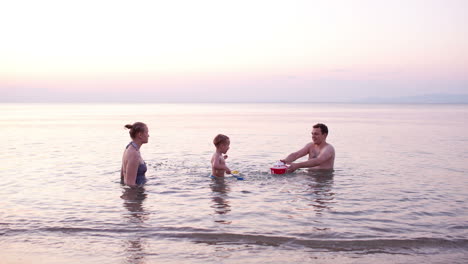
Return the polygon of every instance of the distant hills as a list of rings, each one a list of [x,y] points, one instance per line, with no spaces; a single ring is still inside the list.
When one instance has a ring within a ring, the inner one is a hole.
[[[357,103],[398,103],[403,104],[410,103],[433,104],[468,104],[468,94],[426,94],[424,95],[415,96],[397,97],[388,98],[378,97],[371,97],[360,99],[353,102]]]

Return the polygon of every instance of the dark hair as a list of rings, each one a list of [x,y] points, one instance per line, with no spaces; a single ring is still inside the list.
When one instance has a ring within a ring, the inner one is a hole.
[[[146,132],[145,131],[147,128],[146,124],[145,124],[141,122],[136,122],[132,125],[128,124],[124,126],[125,128],[130,129],[129,134],[132,139],[136,137],[138,133],[142,132]]]
[[[220,144],[226,143],[229,139],[229,137],[225,135],[221,134],[219,134],[214,138],[213,143],[217,148]]]
[[[328,136],[328,128],[325,124],[319,123],[316,124],[312,127],[315,128],[320,128],[322,134],[327,134]]]

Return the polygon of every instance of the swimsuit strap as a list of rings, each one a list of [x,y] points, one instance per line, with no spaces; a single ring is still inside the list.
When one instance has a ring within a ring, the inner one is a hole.
[[[139,150],[138,145],[132,141],[132,142],[129,143],[137,150]]]
[[[132,141],[126,146],[126,150],[130,145],[132,146],[137,150],[139,151],[138,145]]]

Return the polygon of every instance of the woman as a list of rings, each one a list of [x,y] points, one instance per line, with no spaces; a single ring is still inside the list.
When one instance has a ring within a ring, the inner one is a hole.
[[[128,124],[124,127],[130,129],[129,133],[132,140],[127,146],[123,154],[121,172],[121,183],[130,186],[134,186],[144,184],[146,181],[145,172],[146,174],[147,169],[146,165],[142,158],[139,150],[142,144],[148,143],[149,134],[148,133],[148,127],[143,122],[137,122],[132,125]]]

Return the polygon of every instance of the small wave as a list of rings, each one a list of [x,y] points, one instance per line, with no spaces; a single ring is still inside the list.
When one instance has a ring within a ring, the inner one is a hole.
[[[449,227],[450,229],[463,230],[468,229],[468,226],[464,226],[457,225]]]
[[[291,237],[241,234],[225,233],[187,233],[183,234],[172,234],[171,237],[186,238],[198,243],[217,244],[252,244],[277,247],[285,245],[290,246],[298,246],[313,249],[318,249],[332,251],[355,251],[384,250],[393,251],[399,249],[422,249],[427,248],[462,249],[467,250],[468,240],[463,239],[457,240],[452,240],[432,238],[402,239],[381,239],[359,240],[345,240],[309,239],[303,239]]]
[[[394,253],[400,251],[430,249],[454,249],[468,251],[468,239],[421,238],[406,239],[304,239],[299,237],[279,236],[256,234],[247,234],[225,233],[213,232],[208,229],[185,227],[180,228],[172,227],[151,228],[147,227],[143,228],[125,228],[127,227],[109,229],[87,228],[61,227],[45,227],[34,230],[28,229],[10,229],[6,228],[0,231],[1,235],[13,236],[19,233],[54,232],[64,233],[70,235],[103,236],[107,236],[111,237],[129,234],[133,235],[137,232],[139,237],[143,238],[152,239],[162,238],[167,239],[182,239],[192,241],[195,243],[215,244],[247,244],[278,247],[282,246],[307,248],[311,249],[337,252],[338,251],[352,251],[379,252]]]

